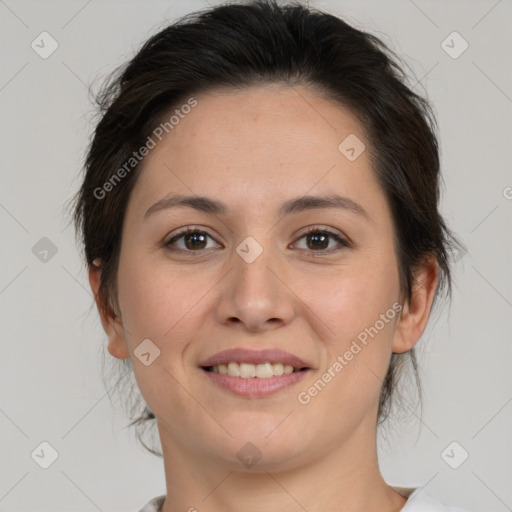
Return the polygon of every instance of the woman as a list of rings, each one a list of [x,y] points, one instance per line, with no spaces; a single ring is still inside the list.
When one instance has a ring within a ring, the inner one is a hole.
[[[432,113],[427,102],[408,88],[396,59],[381,41],[333,16],[303,7],[261,1],[217,7],[185,18],[152,37],[99,97],[103,113],[89,148],[84,181],[76,201],[75,219],[83,238],[90,282],[108,339],[108,350],[115,358],[130,361],[147,409],[140,422],[156,418],[163,454],[168,494],[152,499],[141,511],[216,511],[454,511],[420,490],[389,486],[379,471],[376,444],[377,423],[387,417],[403,363],[408,357],[415,367],[413,351],[425,328],[437,297],[450,289],[449,249],[457,243],[439,213],[439,157]]]

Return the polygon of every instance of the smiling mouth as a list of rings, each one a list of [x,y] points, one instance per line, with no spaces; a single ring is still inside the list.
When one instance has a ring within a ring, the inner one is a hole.
[[[245,379],[252,378],[256,378],[263,379],[295,373],[297,373],[309,369],[305,367],[301,368],[293,367],[292,365],[279,363],[272,363],[268,362],[259,364],[241,363],[233,361],[226,364],[220,364],[213,366],[207,366],[201,367],[208,372],[217,373]]]

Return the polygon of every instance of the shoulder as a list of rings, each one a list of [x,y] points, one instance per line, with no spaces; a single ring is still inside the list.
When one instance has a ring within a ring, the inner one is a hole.
[[[424,492],[421,488],[406,488],[393,486],[394,489],[408,499],[404,507],[399,512],[465,512],[462,510],[457,508],[449,507],[440,502],[440,501]]]
[[[166,495],[162,495],[152,499],[142,508],[137,512],[160,512],[162,507],[165,500]]]

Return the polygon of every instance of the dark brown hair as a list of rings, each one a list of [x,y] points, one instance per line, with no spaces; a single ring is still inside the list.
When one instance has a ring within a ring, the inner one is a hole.
[[[128,200],[140,173],[140,163],[124,173],[122,180],[110,184],[108,193],[98,192],[144,143],[171,110],[193,95],[221,88],[236,89],[271,83],[306,86],[347,108],[356,115],[371,141],[370,155],[373,169],[390,205],[396,233],[395,240],[402,296],[410,300],[414,279],[414,270],[429,256],[435,256],[439,265],[439,279],[436,296],[443,290],[451,294],[451,279],[448,252],[457,242],[446,226],[438,210],[440,182],[440,166],[435,118],[428,101],[413,92],[395,54],[379,39],[348,24],[338,17],[298,4],[280,4],[273,0],[227,4],[187,15],[147,40],[135,57],[115,72],[96,98],[101,119],[97,125],[87,153],[83,184],[75,199],[74,221],[82,239],[88,266],[98,257],[102,267],[100,294],[104,310],[113,314],[122,227]],[[380,421],[388,415],[391,396],[397,385],[397,378],[405,356],[409,356],[417,377],[415,356],[412,350],[406,354],[393,354],[382,389],[379,410]],[[147,410],[134,424],[155,417]]]

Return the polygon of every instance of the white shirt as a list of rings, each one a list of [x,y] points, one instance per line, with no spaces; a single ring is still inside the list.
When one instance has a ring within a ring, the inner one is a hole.
[[[448,507],[444,505],[436,499],[430,496],[423,491],[422,488],[413,488],[393,487],[395,490],[408,499],[405,505],[399,512],[464,512],[463,510],[456,508]],[[165,500],[165,494],[152,499],[141,509],[137,512],[161,512],[161,508]]]
[[[408,498],[406,503],[399,512],[464,512],[462,509],[449,507],[446,506],[436,499],[426,493],[420,488],[406,488],[393,486],[393,488],[403,496]]]

